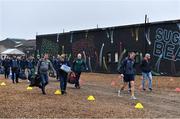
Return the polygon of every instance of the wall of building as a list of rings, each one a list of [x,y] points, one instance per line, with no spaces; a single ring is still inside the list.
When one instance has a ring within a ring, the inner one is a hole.
[[[161,22],[157,23],[141,24],[126,26],[112,27],[99,29],[95,29],[79,31],[68,32],[68,33],[55,34],[39,35],[36,37],[37,53],[41,55],[45,53],[45,52],[55,56],[55,55],[63,53],[67,54],[67,55],[71,62],[78,53],[82,53],[86,61],[87,67],[88,65],[90,71],[95,72],[112,73],[116,73],[122,59],[127,56],[128,51],[135,51],[137,55],[136,60],[137,65],[136,66],[137,72],[140,73],[139,65],[141,60],[142,60],[145,53],[150,53],[152,57],[152,61],[153,73],[157,75],[161,74],[162,75],[180,75],[180,26],[180,19],[175,21]]]

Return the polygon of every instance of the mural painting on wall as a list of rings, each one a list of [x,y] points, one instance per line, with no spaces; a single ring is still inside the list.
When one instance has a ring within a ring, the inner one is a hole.
[[[59,47],[58,44],[49,40],[45,39],[42,40],[41,49],[41,55],[45,54],[46,53],[50,54],[50,56],[56,56],[56,53],[57,55],[59,51]]]
[[[139,39],[139,28],[138,27],[136,28],[131,28],[131,35],[134,40],[135,38],[136,43]]]
[[[156,30],[154,46],[153,51],[153,55],[157,57],[158,57],[157,61],[155,65],[155,68],[157,72],[159,72],[160,68],[161,59],[164,59],[170,61],[171,65],[170,69],[172,74],[176,74],[177,73],[176,68],[175,62],[180,61],[180,32],[161,28],[157,28]]]
[[[147,24],[147,26],[136,25],[129,28],[105,28],[101,30],[99,29],[96,31],[90,31],[86,30],[82,32],[78,32],[74,31],[67,34],[59,40],[59,35],[58,33],[57,38],[53,38],[49,39],[49,36],[44,36],[43,39],[39,38],[40,40],[38,44],[41,44],[37,52],[42,54],[47,52],[51,54],[66,53],[71,62],[77,54],[80,53],[82,54],[87,66],[90,71],[96,72],[113,73],[117,72],[120,66],[122,61],[127,55],[129,51],[135,51],[137,56],[136,57],[136,63],[140,64],[144,56],[147,52],[151,54],[151,61],[153,70],[153,74],[158,75],[167,75],[180,74],[180,69],[178,66],[180,63],[180,24],[179,22],[175,24],[159,24],[155,25]],[[137,66],[137,73],[141,72],[139,66]]]
[[[96,52],[95,46],[92,38],[89,38],[85,40],[84,39],[78,40],[72,43],[72,53],[73,57],[76,57],[78,53],[79,53],[83,54],[83,58],[84,58],[86,64],[91,72],[94,70],[93,67],[94,66],[97,64],[97,60],[98,58]]]
[[[104,54],[106,53],[103,53],[105,45],[105,43],[102,43],[101,48],[99,54],[100,55],[96,57],[99,58],[99,62],[98,59],[96,64],[98,64],[97,67],[98,65],[101,70],[106,70],[104,71],[109,72],[109,67],[108,69],[107,61],[110,60],[103,55]],[[109,54],[109,57],[111,57],[111,54]],[[97,52],[96,53],[97,55]],[[111,58],[110,59],[111,61]]]
[[[114,29],[112,28],[110,29],[106,29],[106,36],[112,45],[114,42]]]

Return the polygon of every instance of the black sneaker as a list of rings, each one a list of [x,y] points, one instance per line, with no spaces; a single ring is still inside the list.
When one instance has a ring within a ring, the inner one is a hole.
[[[61,91],[61,94],[64,95],[65,93],[65,91]]]
[[[152,91],[152,88],[149,88],[150,91]]]
[[[146,91],[145,87],[144,89],[143,87],[143,91]]]
[[[46,93],[44,92],[41,94],[46,95]]]
[[[48,85],[48,81],[47,83],[46,81],[45,86]]]
[[[43,87],[40,89],[42,90],[42,94],[46,95],[45,88]]]
[[[42,86],[41,85],[37,86],[41,89],[42,89]]]
[[[76,90],[77,89],[80,89],[80,86],[75,85]]]

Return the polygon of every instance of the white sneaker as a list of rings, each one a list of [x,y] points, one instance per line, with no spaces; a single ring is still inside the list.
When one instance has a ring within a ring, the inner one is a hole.
[[[121,94],[121,90],[118,90],[118,97],[122,97]]]
[[[132,101],[133,100],[134,100],[138,99],[134,96],[131,96]]]

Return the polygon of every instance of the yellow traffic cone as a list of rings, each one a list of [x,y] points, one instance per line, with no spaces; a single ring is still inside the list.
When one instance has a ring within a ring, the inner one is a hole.
[[[90,95],[91,96],[88,96],[87,100],[90,101],[94,101],[95,100],[94,96]]]
[[[57,95],[61,95],[61,91],[60,90],[56,90],[54,94]]]
[[[29,86],[28,85],[27,90],[32,90],[33,88]]]
[[[143,109],[144,108],[142,104],[141,103],[137,103],[135,107],[137,109]]]
[[[5,86],[7,85],[3,82],[2,81],[1,86]]]

